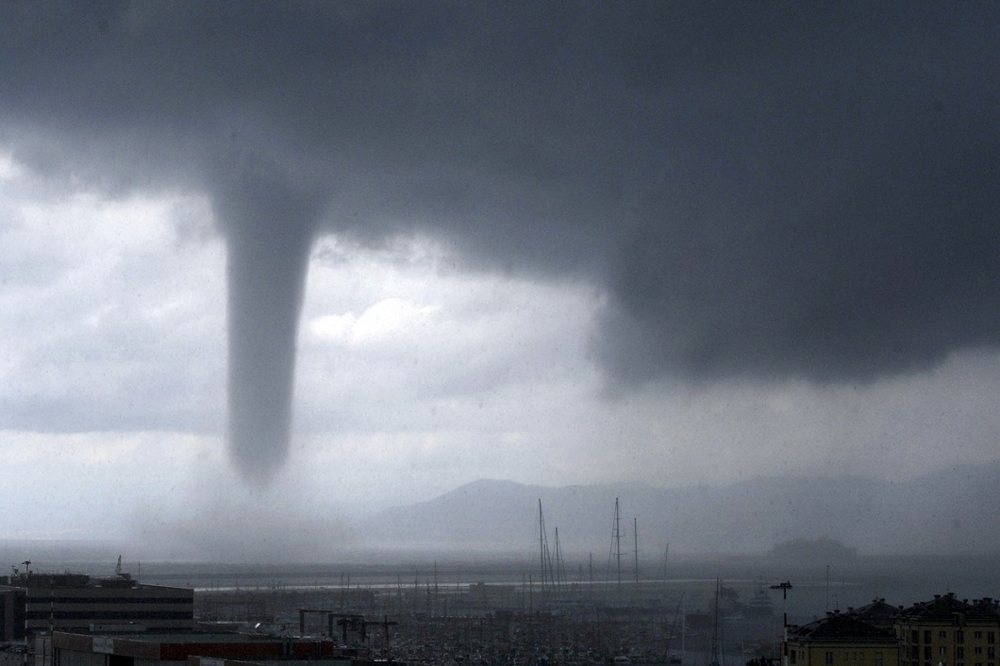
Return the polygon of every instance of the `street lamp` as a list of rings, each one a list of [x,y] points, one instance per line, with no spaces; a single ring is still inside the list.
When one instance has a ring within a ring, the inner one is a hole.
[[[770,586],[770,589],[778,589],[782,590],[783,606],[783,636],[782,659],[782,666],[788,666],[788,630],[787,607],[787,591],[792,588],[792,584],[788,580],[779,584]]]

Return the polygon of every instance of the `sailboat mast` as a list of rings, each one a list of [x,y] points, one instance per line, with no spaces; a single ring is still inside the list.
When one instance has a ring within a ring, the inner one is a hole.
[[[593,551],[589,552],[588,569],[589,583],[587,587],[587,594],[586,594],[588,601],[592,601],[594,596],[594,583],[593,560]]]
[[[719,607],[721,580],[717,578],[717,582],[715,594],[715,603],[712,642],[711,646],[712,656],[711,666],[719,666],[721,662],[719,658]]]
[[[621,553],[620,540],[621,542],[620,525],[619,500],[616,496],[615,509],[614,521],[615,520],[614,530],[616,557],[617,573],[617,582],[619,597],[620,600],[621,592]]]
[[[563,565],[560,547],[558,527],[556,525],[555,530],[555,569],[553,579],[553,584],[556,590],[561,589],[561,586],[564,581],[564,573],[562,569]]]
[[[634,516],[634,526],[633,530],[634,538],[634,551],[635,577],[636,593],[638,593],[639,587],[639,579],[638,556],[637,520]]]
[[[539,534],[540,562],[540,576],[543,594],[545,587],[545,536],[543,512],[541,499],[539,497],[538,504]]]

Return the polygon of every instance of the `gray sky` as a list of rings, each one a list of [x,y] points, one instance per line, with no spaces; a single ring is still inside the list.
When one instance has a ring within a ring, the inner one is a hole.
[[[6,3],[0,6],[0,442],[6,461],[0,536],[122,534],[225,510],[268,515],[275,524],[333,521],[358,509],[419,500],[483,476],[554,485],[637,479],[658,485],[717,484],[762,474],[855,472],[892,479],[997,456],[1000,290],[997,4],[607,3]]]

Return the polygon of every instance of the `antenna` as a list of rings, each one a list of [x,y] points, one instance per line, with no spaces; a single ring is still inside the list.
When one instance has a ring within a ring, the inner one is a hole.
[[[828,564],[826,565],[825,586],[825,611],[829,612],[829,603],[830,581],[830,565]]]

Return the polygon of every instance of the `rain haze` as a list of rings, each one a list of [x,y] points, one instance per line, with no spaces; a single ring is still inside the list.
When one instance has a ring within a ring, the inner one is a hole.
[[[604,484],[712,489],[769,477],[862,477],[890,486],[941,473],[958,478],[997,460],[1000,434],[1000,115],[1000,5],[993,3],[616,3],[11,2],[0,4],[0,443],[4,461],[0,539],[152,539],[152,533],[212,556],[320,558],[333,546],[364,540],[358,517],[435,497],[482,478],[551,487]]]

